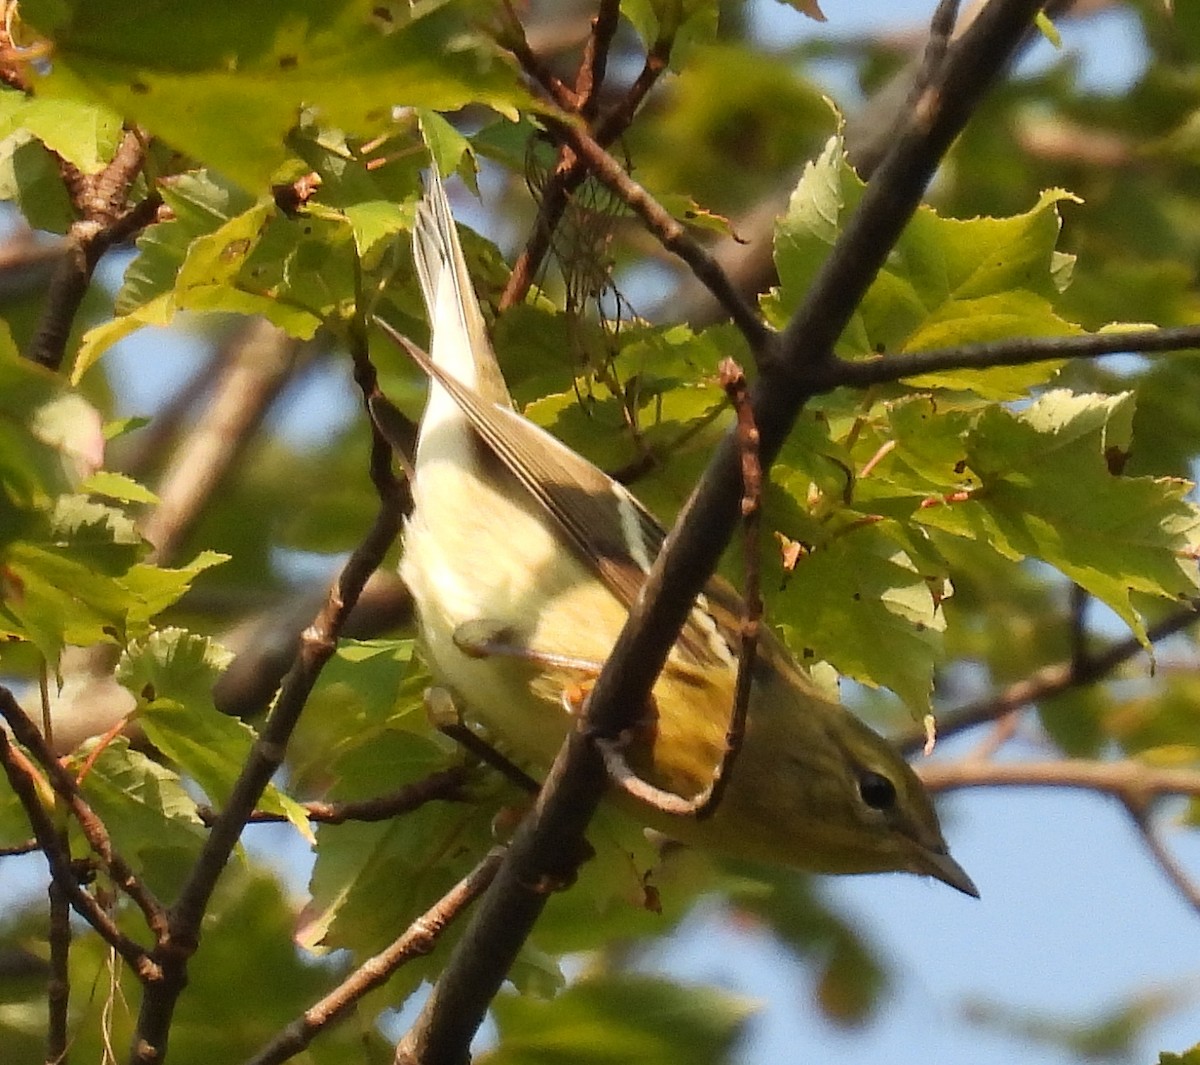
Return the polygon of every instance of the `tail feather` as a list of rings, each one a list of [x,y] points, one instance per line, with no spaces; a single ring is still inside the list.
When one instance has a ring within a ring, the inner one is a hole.
[[[439,368],[463,382],[490,401],[512,405],[489,338],[483,314],[473,289],[451,210],[436,166],[430,172],[426,194],[418,208],[413,235],[414,260],[431,327],[431,357]]]

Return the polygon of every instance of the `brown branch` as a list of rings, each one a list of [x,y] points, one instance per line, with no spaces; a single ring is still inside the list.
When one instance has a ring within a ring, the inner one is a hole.
[[[987,343],[962,345],[958,347],[888,355],[858,361],[832,360],[815,374],[813,387],[822,393],[840,387],[861,388],[949,370],[980,370],[1004,366],[1016,366],[1045,361],[1088,358],[1127,353],[1153,354],[1200,348],[1200,325],[1157,329],[1116,330],[1069,337],[1023,337]]]
[[[155,948],[155,956],[162,966],[162,979],[146,985],[131,1054],[133,1065],[155,1065],[163,1059],[175,1006],[184,987],[188,960],[198,947],[201,922],[219,878],[270,779],[282,763],[289,740],[323,666],[335,650],[337,637],[364,584],[381,562],[400,531],[403,492],[391,469],[391,448],[373,424],[370,476],[382,503],[374,525],[346,563],[313,623],[300,635],[298,655],[283,682],[279,695],[221,813],[217,816],[202,851],[169,913],[169,937]],[[355,377],[365,402],[379,389],[367,353],[365,333],[358,333],[353,346]]]
[[[1200,886],[1163,842],[1150,819],[1148,810],[1138,808],[1127,804],[1127,808],[1139,831],[1140,836],[1160,869],[1192,909],[1200,915]]]
[[[93,896],[83,890],[72,866],[70,855],[61,847],[56,830],[40,797],[37,774],[33,766],[10,741],[6,732],[0,728],[0,763],[29,820],[39,847],[45,856],[52,876],[73,908],[131,967],[141,980],[151,979],[156,973],[156,967],[145,949],[122,932]]]
[[[462,789],[470,777],[470,770],[462,765],[431,773],[420,780],[389,793],[369,799],[341,802],[310,801],[300,805],[309,819],[320,824],[337,825],[349,822],[376,822],[389,819],[412,811],[429,802],[436,801],[460,802],[464,800]],[[285,822],[289,819],[283,814],[256,810],[248,817],[247,822],[256,824]],[[213,824],[218,815],[211,807],[203,806],[197,808],[198,815],[207,826]]]
[[[499,867],[503,852],[498,850],[490,853],[469,873],[386,949],[366,961],[337,987],[284,1029],[266,1046],[247,1061],[245,1065],[278,1065],[306,1049],[317,1035],[343,1018],[367,993],[384,984],[399,967],[414,959],[431,953],[442,933],[491,883]]]
[[[8,688],[0,688],[0,714],[8,724],[18,742],[31,752],[54,791],[63,801],[80,828],[91,849],[97,856],[105,873],[139,908],[156,940],[166,933],[166,910],[150,890],[134,872],[132,867],[113,847],[112,840],[104,823],[82,796],[75,780],[59,761],[41,733],[21,708]],[[46,841],[35,827],[35,834],[42,849],[46,850]]]
[[[770,346],[773,335],[754,306],[744,299],[710,253],[687,232],[685,228],[640,185],[631,179],[617,160],[606,151],[598,141],[576,126],[550,119],[546,119],[556,136],[568,143],[592,174],[638,214],[648,228],[664,247],[682,260],[720,303],[744,336],[757,358]]]
[[[436,1065],[458,1065],[466,1058],[471,1038],[545,903],[547,882],[573,871],[579,860],[584,833],[605,789],[606,773],[591,735],[618,736],[644,703],[697,596],[714,568],[739,519],[741,498],[740,449],[735,431],[726,438],[665,543],[589,699],[583,730],[570,733],[554,762],[533,810],[518,829],[506,858],[417,1020],[397,1052],[397,1061]],[[980,99],[1018,45],[1041,6],[1041,0],[992,0],[970,29],[956,42],[850,221],[770,361],[772,370],[753,392],[764,469],[775,459],[799,410],[811,392],[805,373],[829,360],[836,341],[915,208],[938,163]],[[574,147],[579,133],[562,125],[563,134]]]
[[[1134,636],[1114,642],[1102,651],[1084,656],[1076,656],[1041,668],[1029,676],[1011,684],[999,693],[947,712],[938,716],[938,736],[944,738],[1013,713],[1025,707],[1077,687],[1085,686],[1103,679],[1120,665],[1143,652],[1144,647]],[[1200,613],[1193,604],[1168,616],[1147,628],[1148,641],[1152,644],[1189,627],[1200,619]],[[896,743],[904,753],[911,755],[925,746],[924,730],[914,729],[895,738]]]
[[[579,94],[565,83],[546,66],[529,44],[523,25],[511,5],[511,0],[504,0],[501,9],[501,16],[504,20],[498,34],[498,44],[512,53],[523,71],[540,85],[549,98],[565,111],[576,112],[582,102]]]
[[[1041,763],[1009,763],[971,758],[947,763],[925,763],[918,768],[918,773],[927,788],[933,792],[992,787],[1048,787],[1077,789],[1108,795],[1120,801],[1135,822],[1142,838],[1159,867],[1192,908],[1200,914],[1200,887],[1162,842],[1150,820],[1150,810],[1157,801],[1166,796],[1200,797],[1200,770],[1164,768],[1130,759],[1108,762],[1070,759]]]
[[[40,846],[35,838],[31,838],[20,843],[8,846],[0,847],[0,857],[19,856],[40,851]]]
[[[70,903],[66,893],[56,880],[52,879],[48,889],[49,901],[49,973],[47,983],[47,1003],[48,1013],[46,1061],[66,1065],[69,1035],[68,1025],[69,1019],[70,986],[69,967],[71,937],[70,916]]]
[[[509,48],[527,73],[542,87],[547,96],[565,110],[590,122],[596,106],[604,70],[603,61],[614,31],[618,4],[605,2],[593,23],[593,28],[577,78],[577,91],[570,90],[541,64],[526,42],[523,26],[506,2],[508,21],[502,43]],[[541,192],[537,217],[525,247],[519,254],[498,305],[501,312],[523,301],[550,247],[552,237],[573,194],[587,177],[590,166],[560,139],[558,161]],[[598,144],[605,147],[621,136],[632,122],[644,100],[667,67],[673,43],[672,33],[664,33],[647,53],[642,70],[619,102],[597,120],[593,136]]]
[[[67,340],[98,261],[108,249],[127,240],[153,220],[161,203],[158,193],[152,193],[132,208],[127,206],[128,193],[142,165],[144,153],[138,134],[132,130],[127,132],[112,161],[96,176],[83,175],[67,164],[62,164],[65,180],[74,205],[81,217],[70,227],[65,240],[64,254],[51,276],[44,308],[30,344],[29,358],[50,369],[58,371],[65,356]]]
[[[927,789],[939,793],[971,788],[1044,786],[1091,791],[1109,795],[1140,809],[1160,797],[1170,795],[1200,798],[1200,770],[1161,767],[1131,759],[1103,762],[1081,759],[1064,759],[1042,762],[999,762],[991,760],[966,759],[943,762],[931,761],[918,766],[918,772]]]
[[[594,118],[599,101],[599,93],[604,83],[611,44],[619,23],[620,7],[618,0],[601,0],[598,11],[591,21],[591,32],[587,41],[576,79],[575,90],[579,103],[579,114],[589,122]]]
[[[170,565],[180,546],[260,425],[270,405],[290,379],[301,344],[261,318],[245,324],[231,347],[231,355],[220,364],[212,400],[175,452],[156,489],[159,501],[141,523],[140,533],[154,546],[152,561],[159,565]]]

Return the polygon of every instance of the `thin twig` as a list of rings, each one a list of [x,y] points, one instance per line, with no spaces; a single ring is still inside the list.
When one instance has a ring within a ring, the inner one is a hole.
[[[49,972],[47,984],[47,1002],[48,1012],[46,1061],[61,1065],[66,1065],[69,1033],[68,1025],[69,1017],[70,985],[69,967],[71,938],[70,905],[67,895],[57,880],[52,879],[48,889],[49,901]]]
[[[997,367],[1017,366],[1046,361],[1089,358],[1128,353],[1153,354],[1200,348],[1200,325],[1157,329],[1115,330],[1081,336],[1020,338],[941,349],[887,355],[858,361],[834,360],[814,374],[812,385],[817,392],[825,392],[841,387],[862,388],[950,370],[981,370]]]
[[[1160,767],[1129,759],[1111,762],[1069,759],[1040,763],[1010,763],[971,758],[944,763],[924,763],[917,771],[927,789],[934,792],[992,787],[1049,787],[1079,789],[1109,795],[1121,802],[1134,820],[1147,847],[1163,872],[1192,908],[1200,913],[1200,887],[1162,842],[1150,820],[1150,811],[1156,802],[1167,795],[1200,798],[1200,771]]]
[[[0,688],[0,714],[7,722],[15,738],[31,752],[57,795],[64,801],[92,850],[98,856],[105,874],[138,906],[155,938],[159,941],[166,933],[166,910],[129,864],[114,848],[107,827],[83,797],[74,778],[60,763],[42,735],[21,708],[8,688]],[[44,851],[46,843],[35,827],[35,832]]]
[[[391,469],[391,448],[372,423],[371,478],[381,502],[374,525],[346,563],[313,623],[300,636],[298,653],[225,806],[215,820],[203,849],[169,913],[170,937],[154,951],[162,967],[163,978],[145,988],[131,1058],[135,1065],[156,1065],[163,1059],[176,1003],[186,983],[187,962],[198,946],[201,922],[219,878],[267,784],[284,759],[289,740],[323,666],[335,650],[338,634],[370,574],[379,566],[398,533],[401,521],[403,492]],[[374,369],[368,358],[365,332],[359,329],[352,346],[356,378],[365,404],[378,389]]]
[[[934,80],[944,61],[954,30],[960,0],[940,0],[931,21],[929,34],[921,60],[921,65],[918,71],[909,97],[907,110],[912,110],[920,96]]]
[[[763,475],[758,456],[758,433],[753,421],[744,371],[731,359],[724,359],[720,367],[721,382],[735,410],[742,449],[745,581],[745,604],[734,702],[726,735],[724,751],[705,788],[689,800],[651,785],[638,777],[628,765],[623,755],[623,742],[596,737],[611,780],[628,794],[650,806],[671,814],[703,820],[712,816],[719,807],[743,743],[763,608],[760,586],[759,535],[763,486]]]
[[[245,1065],[279,1065],[307,1048],[319,1034],[343,1018],[367,993],[384,984],[399,967],[414,959],[431,953],[444,930],[491,884],[504,852],[496,849],[486,857],[386,949],[366,961],[333,990],[283,1030],[266,1046],[247,1061]]]
[[[763,607],[761,591],[760,532],[764,479],[759,450],[760,436],[755,424],[744,371],[731,359],[724,359],[720,367],[721,382],[734,409],[741,452],[743,492],[741,505],[744,529],[743,543],[745,612],[743,618],[734,706],[727,732],[724,754],[714,773],[704,801],[695,815],[702,820],[711,816],[719,806],[742,748],[756,662]]]
[[[126,936],[93,897],[83,889],[72,867],[70,855],[60,847],[56,829],[41,801],[36,771],[33,766],[10,741],[6,732],[0,728],[0,763],[29,820],[40,849],[44,854],[52,876],[76,912],[108,943],[116,950],[142,981],[154,978],[158,971],[145,948]]]
[[[609,51],[619,23],[620,7],[618,0],[601,0],[597,13],[591,21],[591,30],[576,78],[575,89],[579,103],[578,111],[587,122],[593,119],[599,104],[599,95],[605,79]]]
[[[543,66],[526,41],[523,27],[506,2],[507,23],[502,43],[511,50],[525,71],[557,105],[589,122],[593,116],[604,70],[601,57],[606,53],[615,25],[613,14],[618,5],[606,2],[593,24],[593,31],[577,77],[577,91],[569,89]],[[526,244],[516,261],[497,307],[501,312],[523,301],[550,247],[551,239],[575,190],[588,177],[589,167],[561,138],[557,162],[541,191],[537,217]],[[593,137],[604,148],[625,133],[651,89],[667,68],[674,36],[665,32],[647,53],[641,72],[617,104],[596,120]]]
[[[548,118],[547,123],[559,139],[566,142],[585,164],[590,172],[635,212],[664,247],[685,262],[696,276],[722,305],[757,357],[768,347],[772,333],[756,309],[742,297],[713,257],[702,245],[688,234],[687,230],[640,185],[631,178],[620,164],[598,141],[576,126]]]
[[[1140,808],[1160,797],[1170,795],[1200,798],[1200,770],[1157,766],[1131,759],[1106,762],[1084,759],[1063,759],[1041,762],[1004,762],[971,758],[944,762],[932,761],[920,764],[918,772],[927,789],[934,792],[995,787],[1035,787],[1042,786],[1084,790],[1109,795]]]
[[[310,821],[330,825],[337,825],[352,822],[370,823],[389,819],[412,811],[429,802],[435,801],[458,802],[465,801],[461,790],[470,778],[470,770],[465,765],[434,772],[424,778],[387,794],[364,800],[337,802],[310,801],[300,805]],[[248,823],[258,824],[287,822],[287,816],[281,813],[255,810],[248,818]],[[211,825],[219,815],[210,807],[202,806],[197,808],[197,814],[205,824]]]
[[[1127,804],[1127,808],[1137,827],[1141,837],[1160,869],[1193,910],[1200,914],[1200,886],[1164,843],[1151,820],[1148,809],[1140,808]]]
[[[1080,658],[1072,658],[1046,666],[1010,685],[999,693],[938,715],[938,736],[944,738],[1013,713],[1025,707],[1060,694],[1073,688],[1092,684],[1107,676],[1120,665],[1144,651],[1142,643],[1133,636],[1114,642],[1103,650]],[[1152,644],[1189,627],[1200,619],[1200,613],[1193,604],[1168,616],[1147,628],[1147,640]],[[905,754],[913,754],[925,745],[924,730],[913,729],[895,738],[896,743]]]
[[[31,838],[21,843],[8,846],[0,847],[0,857],[19,856],[39,851],[40,847],[36,839]]]

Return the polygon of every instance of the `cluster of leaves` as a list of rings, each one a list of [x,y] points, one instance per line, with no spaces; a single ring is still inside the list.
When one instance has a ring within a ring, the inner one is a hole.
[[[484,34],[464,33],[460,6],[305,1],[269,11],[229,0],[194,11],[24,0],[21,17],[55,49],[34,93],[0,89],[1,190],[36,227],[66,233],[76,217],[56,159],[96,174],[114,157],[122,126],[138,125],[150,140],[142,194],[160,194],[170,216],[143,230],[112,309],[71,348],[73,389],[16,357],[30,333],[20,314],[0,331],[0,603],[6,674],[56,672],[65,645],[111,644],[153,757],[119,739],[92,764],[82,789],[139,875],[169,899],[205,838],[197,798],[218,807],[228,795],[256,732],[213,708],[212,684],[228,658],[212,640],[228,616],[191,617],[187,632],[170,610],[219,556],[205,551],[179,570],[150,564],[131,515],[155,497],[102,462],[107,431],[82,394],[105,406],[104,353],[139,328],[172,324],[181,312],[262,316],[295,338],[352,348],[378,312],[418,339],[425,329],[404,249],[426,159],[473,182],[476,159],[518,170],[539,110],[507,57]],[[1197,515],[1181,479],[1197,448],[1191,367],[1182,359],[1117,377],[1060,365],[945,373],[864,393],[839,391],[810,403],[775,470],[768,511],[770,614],[798,654],[928,711],[936,667],[973,658],[1004,681],[1062,656],[1066,580],[1106,605],[1144,642],[1148,616],[1196,593]],[[345,643],[322,677],[289,754],[286,779],[259,806],[286,817],[316,853],[300,942],[314,953],[345,949],[320,967],[303,962],[288,942],[297,916],[277,884],[258,872],[237,872],[217,899],[172,1044],[173,1061],[233,1060],[254,1050],[350,966],[378,951],[468,870],[493,842],[495,817],[519,799],[509,785],[480,770],[457,802],[430,804],[397,820],[311,827],[298,799],[371,799],[462,760],[430,727],[419,702],[424,678],[408,640]],[[1182,194],[1137,196],[1144,174],[1131,165],[1116,193],[1078,171],[1086,209],[1042,175],[1028,153],[996,146],[1021,129],[987,119],[957,150],[939,211],[920,210],[839,341],[838,354],[853,359],[1020,336],[1073,336],[1116,320],[1195,321],[1196,221],[1180,224]],[[812,153],[774,236],[777,285],[761,303],[771,324],[785,325],[862,193],[826,104],[786,57],[751,56],[737,41],[715,41],[716,5],[692,4],[676,33],[678,78],[629,138],[648,187],[728,213],[763,191],[746,175],[787,170]],[[526,413],[606,468],[643,470],[635,489],[663,519],[671,518],[729,421],[714,375],[720,357],[750,358],[733,327],[626,324],[615,337],[563,317],[538,297],[497,318],[495,343]],[[820,999],[832,1017],[863,1018],[886,981],[879,960],[801,879],[716,869],[701,856],[679,856],[646,879],[654,858],[625,822],[610,812],[592,831],[597,853],[573,891],[556,897],[512,977],[519,989],[548,994],[562,986],[561,955],[668,932],[704,890],[764,919],[798,956],[821,959]],[[733,997],[606,972],[602,954],[594,972],[546,1005],[516,996],[497,1003],[498,1061],[586,1054],[594,1024],[604,1023],[608,1054],[648,1060],[720,1060],[747,1014]],[[343,552],[361,536],[371,498],[358,425],[318,454],[299,455],[276,440],[211,507],[210,523],[259,529],[253,550],[224,568],[273,590],[272,549]],[[1196,90],[1153,71],[1117,106],[1086,98],[1060,69],[1009,89],[990,107],[1007,116],[1050,98],[1076,122],[1139,137],[1145,113],[1171,116],[1158,131],[1164,168],[1190,175]],[[1195,714],[1184,677],[1136,714],[1107,689],[1042,713],[1063,750],[1094,755],[1106,744],[1196,762]],[[412,964],[362,1006],[371,1018],[402,1001],[439,968],[453,931],[434,957]],[[369,337],[385,391],[415,405],[419,381],[395,351]],[[467,234],[472,271],[488,299],[505,276],[498,249]],[[1170,235],[1111,256],[1112,233],[1129,231],[1131,205],[1162,214],[1135,231]],[[628,4],[630,21],[652,45],[672,5]],[[15,797],[4,791],[0,819],[7,845],[29,836]],[[96,939],[72,954],[80,987],[105,963]],[[359,1060],[361,1045],[340,1033],[323,1042],[320,1061]],[[252,983],[276,992],[249,1018],[229,991]],[[469,139],[438,113],[474,107]],[[741,137],[756,153],[739,182],[728,182],[729,158],[745,159]],[[313,173],[315,193],[295,203],[282,193]],[[601,358],[566,364],[580,334]],[[99,1025],[82,1027],[81,1057],[100,1041]],[[1079,260],[1059,250],[1062,211]],[[317,486],[354,484],[351,504]],[[203,1017],[245,1017],[243,1026],[201,1024]],[[998,172],[997,153],[1030,171]],[[20,987],[9,1001],[31,1003],[38,992]],[[866,54],[868,77],[889,62]],[[1170,48],[1195,49],[1200,30]]]

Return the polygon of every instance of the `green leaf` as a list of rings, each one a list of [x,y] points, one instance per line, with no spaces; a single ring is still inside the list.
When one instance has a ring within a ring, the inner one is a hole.
[[[181,772],[195,779],[214,805],[224,804],[254,741],[254,732],[249,726],[216,710],[212,703],[212,686],[233,655],[212,641],[171,627],[150,634],[145,640],[132,644],[123,655],[117,669],[117,680],[139,697],[138,721],[152,743],[178,766]]]
[[[64,644],[86,645],[124,640],[134,600],[120,580],[142,550],[128,518],[123,513],[77,497],[62,497],[53,515],[44,515],[22,533],[22,539],[9,545],[5,559],[5,581],[9,591],[0,603],[0,626],[8,635],[32,641],[52,665],[56,662]]]
[[[0,200],[12,201],[32,228],[65,235],[75,219],[75,213],[54,158],[46,148],[26,131],[20,130],[0,142]]]
[[[130,477],[116,472],[101,470],[85,480],[80,487],[85,492],[106,497],[119,502],[154,504],[158,503],[158,497],[151,491]]]
[[[1116,474],[1130,448],[1133,394],[1114,396],[1080,395],[1055,390],[1018,413],[997,407],[984,411],[968,438],[967,463],[981,486],[966,501],[920,511],[917,521],[959,536],[982,539],[1009,559],[1037,558],[1049,563],[1111,607],[1146,644],[1146,627],[1130,596],[1132,591],[1169,599],[1190,598],[1200,586],[1194,561],[1200,536],[1200,513],[1184,500],[1190,486],[1179,480],[1123,477]]]
[[[1054,250],[1061,225],[1057,204],[1077,199],[1062,190],[1045,191],[1031,210],[1008,218],[946,219],[927,206],[918,208],[836,346],[838,355],[854,358],[1020,336],[1058,336],[1081,332],[1079,328],[1059,316],[1052,307],[1069,273],[1069,259]],[[818,160],[808,164],[776,231],[775,258],[781,284],[764,305],[779,324],[799,305],[852,210],[862,197],[863,185],[845,161],[840,137],[833,137]],[[1057,372],[1057,362],[990,371],[950,372],[922,379],[923,386],[972,391],[987,398],[1016,399]]]
[[[117,738],[105,747],[84,780],[83,793],[109,830],[118,851],[146,876],[152,888],[163,897],[177,889],[207,835],[195,811],[195,803],[187,794],[176,774],[137,751],[130,749],[125,739]],[[79,752],[82,757],[89,752],[86,747]]]
[[[708,987],[685,986],[655,977],[628,975],[597,975],[575,983],[551,1002],[513,995],[502,995],[493,1002],[493,1012],[499,1032],[499,1046],[479,1059],[489,1065],[531,1065],[569,1061],[587,1065],[633,1062],[654,1062],[663,1065],[714,1065],[727,1061],[744,1026],[757,1007],[748,1001]]]
[[[53,41],[54,61],[36,86],[39,94],[71,97],[86,90],[123,115],[250,190],[261,190],[290,157],[284,141],[305,107],[315,109],[327,124],[366,136],[388,129],[397,104],[452,111],[471,103],[485,103],[511,116],[531,101],[512,68],[483,34],[472,31],[461,4],[373,4],[360,0],[302,0],[282,6],[260,6],[225,0],[199,8],[171,5],[133,10],[111,0],[36,0],[21,11],[24,20]]]
[[[904,532],[894,522],[875,521],[833,537],[799,560],[782,593],[772,599],[771,620],[782,628],[785,639],[801,662],[828,661],[844,675],[872,687],[884,686],[897,693],[918,717],[929,711],[933,667],[945,621],[939,604],[950,590],[943,574],[920,567],[904,546]]]
[[[127,269],[115,302],[115,314],[121,316],[174,291],[177,278],[193,241],[201,236],[213,233],[226,223],[250,209],[255,202],[234,186],[205,170],[197,170],[159,182],[160,192],[173,217],[146,228],[137,238],[137,256]]]
[[[208,569],[229,561],[229,556],[211,551],[202,551],[187,567],[167,568],[141,563],[133,566],[122,576],[122,584],[133,597],[134,602],[130,607],[131,624],[142,625],[178,601],[188,590],[197,576]]]
[[[27,101],[19,116],[20,123],[51,150],[86,174],[98,174],[112,159],[122,136],[122,123],[119,115],[110,108],[92,101],[35,98]]]

